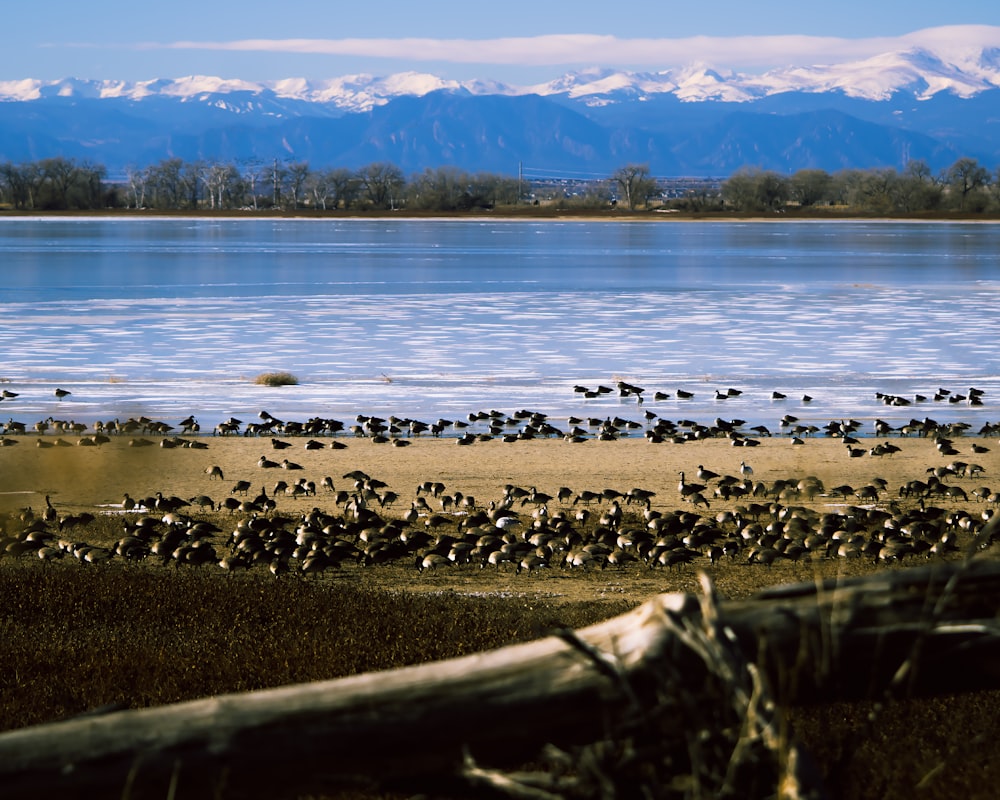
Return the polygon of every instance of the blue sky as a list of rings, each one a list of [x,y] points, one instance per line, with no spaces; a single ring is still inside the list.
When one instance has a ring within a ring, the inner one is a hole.
[[[893,48],[895,39],[926,28],[957,25],[1000,25],[1000,4],[994,0],[906,0],[840,0],[828,3],[778,0],[761,4],[735,1],[631,3],[537,0],[375,0],[371,2],[330,0],[172,0],[168,3],[140,3],[133,0],[49,0],[43,3],[5,3],[2,15],[6,35],[0,53],[0,81],[65,78],[142,80],[198,74],[252,80],[298,77],[317,79],[364,72],[382,76],[410,69],[456,79],[487,78],[522,84],[546,81],[572,70],[596,66],[653,71],[698,60],[716,67],[753,71],[792,64],[826,63],[863,57]]]

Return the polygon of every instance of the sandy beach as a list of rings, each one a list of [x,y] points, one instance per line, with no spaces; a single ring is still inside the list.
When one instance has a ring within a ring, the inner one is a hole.
[[[882,516],[862,519],[859,528],[866,541],[881,537],[884,517],[913,520],[922,506],[930,509],[937,533],[957,546],[943,557],[960,557],[994,504],[978,497],[994,483],[1000,460],[995,440],[974,436],[953,439],[953,455],[943,454],[932,437],[896,437],[849,446],[837,439],[816,436],[796,445],[787,437],[762,438],[756,447],[734,447],[727,438],[653,444],[638,435],[613,441],[542,439],[508,442],[497,439],[459,446],[454,438],[413,437],[405,447],[354,437],[322,437],[323,449],[306,449],[307,437],[204,436],[188,439],[199,447],[162,447],[163,436],[138,437],[153,444],[136,447],[124,435],[100,446],[37,446],[57,437],[7,436],[18,444],[0,448],[0,510],[16,516],[25,507],[42,514],[48,496],[59,517],[82,513],[121,515],[125,493],[140,504],[131,514],[161,517],[162,509],[141,507],[143,498],[151,506],[157,494],[190,502],[203,495],[217,507],[226,499],[251,500],[263,493],[274,499],[277,513],[296,520],[315,507],[330,515],[346,515],[340,493],[356,494],[354,473],[362,473],[379,482],[367,505],[385,520],[398,519],[417,501],[426,501],[411,529],[455,532],[472,511],[502,503],[509,486],[552,496],[545,504],[549,517],[589,509],[591,527],[610,506],[609,499],[587,502],[585,493],[626,495],[636,488],[648,494],[651,515],[690,512],[686,525],[714,526],[732,539],[738,536],[731,513],[764,512],[756,524],[767,527],[782,507],[814,510],[813,529],[820,514],[859,515],[875,509]],[[754,541],[744,541],[739,555],[716,565],[709,558],[710,541],[690,548],[700,553],[688,569],[650,570],[637,565],[615,574],[616,592],[637,600],[661,590],[697,590],[697,569],[708,569],[730,595],[745,594],[773,583],[810,580],[816,575],[859,574],[901,563],[876,557],[828,558],[826,551],[778,561],[769,570],[748,561]],[[478,570],[443,570],[421,578],[419,586],[524,587],[522,576]],[[606,596],[610,572],[547,570],[562,581],[558,594],[576,599]],[[211,518],[221,527],[217,548],[249,513],[194,505],[180,508],[179,514]],[[956,474],[940,471],[942,491],[900,497],[900,488],[914,480],[925,482],[948,464]],[[645,529],[644,505],[621,498],[625,527]],[[512,508],[522,519],[521,536],[536,523],[532,516],[541,504],[515,499]],[[707,506],[683,497],[679,489],[681,471],[687,484],[700,483]],[[766,490],[764,494],[723,497],[726,480]],[[315,484],[317,494],[296,496],[282,488],[301,480]],[[880,441],[900,448],[890,455],[876,456],[870,452]],[[795,489],[807,477],[823,488],[812,495]],[[417,488],[426,482],[443,484],[439,498]],[[302,470],[258,466],[261,457],[277,465],[286,460]],[[251,485],[244,494],[232,491],[241,480]],[[87,529],[74,527],[72,537],[87,539]],[[580,586],[570,589],[566,577],[580,576]],[[699,479],[701,467],[719,477]],[[964,515],[972,522],[961,528],[956,521]],[[223,472],[221,480],[209,474],[215,466]],[[418,574],[408,558],[405,573]],[[921,559],[908,558],[902,565],[925,563]],[[328,476],[334,490],[322,486]]]
[[[747,502],[742,497],[726,502],[713,494],[719,479],[698,480],[699,467],[744,481],[740,463],[750,466],[752,482],[798,481],[811,475],[819,479],[827,490],[812,500],[801,496],[794,501],[819,508],[858,504],[858,498],[829,497],[829,490],[845,484],[858,489],[881,477],[889,489],[880,493],[879,502],[899,499],[898,488],[910,480],[927,480],[931,469],[958,463],[982,466],[975,477],[951,476],[944,481],[970,490],[991,483],[1000,467],[1000,449],[994,440],[971,435],[953,441],[958,455],[943,455],[931,437],[897,437],[882,440],[864,439],[851,447],[836,439],[816,437],[794,446],[789,437],[760,438],[756,447],[735,447],[725,438],[654,445],[638,436],[610,441],[591,440],[575,443],[550,438],[506,443],[498,439],[458,447],[455,438],[411,437],[403,448],[358,437],[321,438],[323,449],[305,449],[306,437],[205,436],[187,439],[199,447],[161,447],[162,437],[111,437],[111,441],[96,447],[78,446],[76,436],[58,437],[73,446],[38,447],[57,436],[5,436],[18,445],[0,448],[0,498],[4,508],[43,507],[45,494],[61,511],[115,510],[126,492],[135,499],[162,494],[186,499],[203,494],[222,502],[238,480],[250,481],[254,496],[263,489],[270,496],[278,480],[291,484],[303,478],[318,485],[316,497],[275,496],[280,511],[291,512],[313,506],[332,507],[334,496],[320,484],[330,476],[335,490],[355,491],[354,480],[344,476],[357,470],[381,481],[400,498],[386,511],[402,513],[415,498],[418,485],[426,481],[444,483],[445,494],[463,493],[482,505],[500,501],[508,484],[554,495],[564,486],[573,492],[642,489],[652,492],[651,507],[662,510],[686,507],[677,488],[681,471],[689,483],[704,483],[710,507],[697,509],[714,513]],[[302,467],[301,471],[257,466],[261,456],[278,464],[286,460]],[[891,442],[901,451],[880,457],[869,453],[878,442]],[[221,481],[206,473],[213,465],[222,468]],[[144,438],[153,444],[139,447],[130,445],[131,438]],[[954,506],[954,498],[935,497],[931,502]],[[849,447],[865,451],[863,456],[851,457]],[[574,504],[551,501],[550,510]],[[973,453],[973,444],[990,449],[983,453]],[[971,507],[986,508],[970,495]],[[290,445],[286,448],[274,448],[273,441]],[[333,441],[346,447],[331,450]]]

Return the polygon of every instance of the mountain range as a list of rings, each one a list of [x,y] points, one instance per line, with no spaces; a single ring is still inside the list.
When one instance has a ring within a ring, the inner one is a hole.
[[[831,65],[795,66],[759,74],[715,70],[706,65],[646,73],[594,69],[569,74],[548,83],[520,87],[487,81],[452,81],[425,74],[357,75],[317,81],[295,79],[255,82],[199,76],[134,82],[79,79],[0,81],[0,162],[22,163],[56,156],[106,165],[110,177],[172,157],[213,162],[306,161],[313,167],[357,167],[384,160],[409,173],[450,164],[465,170],[553,177],[605,176],[627,163],[645,163],[655,176],[726,176],[745,166],[790,173],[801,169],[902,168],[911,160],[923,160],[936,173],[963,157],[974,158],[991,170],[1000,162],[1000,28],[976,28],[975,46],[940,45],[953,40],[934,28],[926,44],[860,61]]]

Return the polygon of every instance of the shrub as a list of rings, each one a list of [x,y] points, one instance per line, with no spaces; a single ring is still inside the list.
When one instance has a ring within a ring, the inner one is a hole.
[[[271,386],[273,387],[277,386],[298,385],[299,382],[296,376],[288,372],[269,372],[260,374],[254,379],[257,385]]]

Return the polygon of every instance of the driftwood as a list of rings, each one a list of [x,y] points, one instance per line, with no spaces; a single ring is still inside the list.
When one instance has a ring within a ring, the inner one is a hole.
[[[68,720],[0,734],[0,794],[4,797],[284,796],[299,793],[334,793],[347,788],[481,792],[484,787],[515,797],[573,796],[581,766],[565,766],[568,755],[589,746],[589,764],[611,771],[650,757],[650,749],[678,747],[689,757],[684,765],[671,755],[656,769],[686,773],[657,779],[697,781],[723,796],[739,782],[741,796],[747,796],[747,768],[771,759],[767,780],[798,787],[800,797],[819,792],[778,718],[781,706],[831,700],[920,696],[1000,687],[1000,562],[974,560],[919,569],[887,571],[869,578],[779,587],[742,601],[716,599],[706,579],[704,595],[662,594],[629,613],[594,626],[487,653],[380,673]],[[563,774],[547,777],[497,771],[547,759],[563,766]],[[711,765],[712,750],[722,753],[722,767]]]

